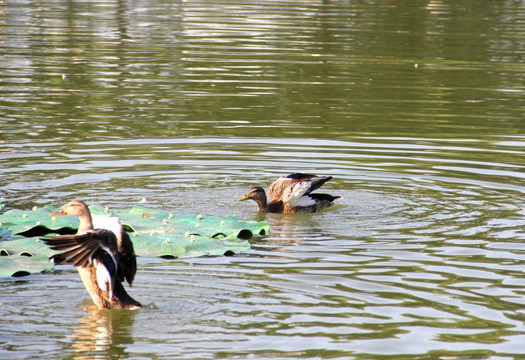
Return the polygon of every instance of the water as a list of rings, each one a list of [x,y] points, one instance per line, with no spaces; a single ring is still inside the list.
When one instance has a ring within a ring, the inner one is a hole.
[[[0,193],[11,208],[50,204],[57,206],[73,198],[115,207],[129,207],[145,197],[149,206],[184,214],[236,215],[244,220],[265,219],[271,223],[271,235],[251,240],[252,250],[237,256],[167,260],[139,257],[139,270],[131,294],[148,307],[139,311],[95,311],[74,268],[62,265],[53,273],[0,281],[0,358],[151,359],[267,358],[414,359],[520,359],[525,339],[524,248],[525,139],[524,102],[525,6],[522,1],[475,2],[471,1],[264,1],[49,1],[44,4],[30,1],[0,3]],[[334,176],[323,190],[344,197],[334,209],[318,214],[257,214],[254,203],[233,201],[254,185],[266,187],[277,177],[296,170]]]

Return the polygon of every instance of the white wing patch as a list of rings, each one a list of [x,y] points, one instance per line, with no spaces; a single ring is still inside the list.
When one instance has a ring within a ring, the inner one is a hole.
[[[106,229],[111,231],[117,236],[120,234],[121,230],[121,226],[120,221],[118,217],[110,217],[101,215],[93,214],[92,215],[94,229]]]
[[[286,202],[291,206],[294,207],[304,207],[309,206],[317,204],[316,203],[314,199],[308,196],[303,196],[299,198],[291,201]]]
[[[308,206],[315,205],[315,200],[309,196],[304,196],[305,193],[310,189],[311,185],[311,181],[302,182],[295,184],[292,188],[284,190],[283,197],[283,201],[293,207],[303,207]]]

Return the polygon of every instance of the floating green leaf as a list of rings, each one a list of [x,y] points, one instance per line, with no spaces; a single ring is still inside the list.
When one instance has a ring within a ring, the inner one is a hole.
[[[51,206],[46,206],[41,208],[36,208],[29,211],[25,211],[17,209],[8,210],[0,216],[0,226],[7,228],[14,234],[29,236],[44,235],[48,233],[74,233],[79,225],[79,219],[75,216],[59,216],[55,217],[49,216],[49,213],[59,210]]]
[[[46,271],[51,271],[53,268],[53,263],[49,260],[48,256],[42,254],[37,256],[0,256],[0,277],[15,277],[26,276],[30,274],[43,272]]]
[[[238,240],[250,238],[254,235],[263,235],[269,232],[268,222],[242,221],[234,216],[226,216],[222,217],[194,215],[175,215],[163,210],[151,209],[141,206],[135,206],[131,210],[109,209],[94,205],[89,208],[94,215],[119,217],[125,229],[129,232],[138,256],[149,256],[172,257],[235,254],[248,249],[250,245],[248,241]],[[77,217],[71,216],[49,217],[49,213],[59,210],[51,206],[46,206],[28,211],[14,209],[6,212],[0,216],[0,225],[14,234],[6,240],[0,240],[0,247],[10,254],[19,254],[25,252],[33,254],[45,254],[49,256],[55,254],[37,238],[50,233],[74,233],[78,227],[79,221]]]
[[[49,248],[39,237],[24,237],[16,236],[9,239],[0,242],[0,256],[9,256],[13,257],[18,256],[25,256],[27,257],[44,255],[48,259],[54,255],[58,252]]]
[[[102,209],[101,207],[93,206],[89,208],[93,214],[104,214],[118,217],[127,230],[133,232],[151,232],[166,233],[179,237],[187,237],[188,234],[196,234],[213,238],[244,239],[253,237],[254,234],[259,235],[263,235],[268,233],[269,227],[267,222],[243,221],[232,215],[223,217],[195,215],[175,215],[166,211],[146,208],[141,206],[136,206],[129,210],[117,210]]]

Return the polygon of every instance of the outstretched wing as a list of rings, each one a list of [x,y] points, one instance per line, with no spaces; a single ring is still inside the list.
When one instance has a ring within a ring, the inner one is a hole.
[[[132,285],[137,269],[136,257],[133,246],[132,242],[128,234],[122,228],[118,238],[117,239],[118,245],[118,270],[117,274],[120,281],[124,281],[124,278],[128,282],[130,286]]]
[[[102,229],[97,230],[78,235],[70,235],[56,236],[48,238],[42,238],[43,241],[53,249],[61,252],[57,257],[63,257],[67,263],[73,264],[75,266],[86,267],[94,265],[94,258],[103,263],[107,254],[114,258],[114,250],[116,247],[116,238],[112,231]]]
[[[136,257],[131,239],[127,233],[123,228],[118,217],[110,217],[94,214],[92,214],[93,222],[96,229],[106,229],[111,231],[115,234],[117,241],[117,248],[118,270],[117,274],[120,281],[126,280],[131,287],[137,270]]]

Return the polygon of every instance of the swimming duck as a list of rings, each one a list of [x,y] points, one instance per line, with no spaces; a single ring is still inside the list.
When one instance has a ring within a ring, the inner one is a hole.
[[[49,214],[49,216],[74,215],[80,218],[80,224],[76,235],[67,235],[57,236],[41,239],[54,250],[63,251],[56,258],[64,258],[66,262],[75,265],[91,298],[99,308],[120,308],[137,309],[143,307],[124,290],[122,283],[125,279],[131,287],[136,273],[136,258],[132,242],[127,234],[119,224],[119,229],[113,231],[102,228],[94,228],[92,216],[86,204],[82,201],[74,200],[65,205],[63,209]]]
[[[340,196],[333,196],[328,194],[312,193],[316,189],[320,188],[323,184],[332,179],[332,176],[319,176],[311,174],[297,173],[286,175],[281,177],[271,184],[268,191],[268,195],[271,200],[267,202],[267,196],[263,188],[259,187],[252,187],[249,192],[235,201],[243,201],[251,198],[257,203],[259,212],[276,213],[314,213],[319,211],[332,205],[335,200],[340,198]]]

